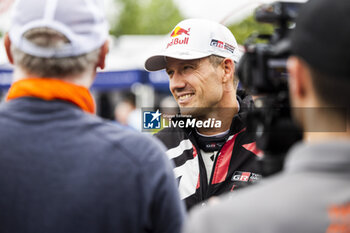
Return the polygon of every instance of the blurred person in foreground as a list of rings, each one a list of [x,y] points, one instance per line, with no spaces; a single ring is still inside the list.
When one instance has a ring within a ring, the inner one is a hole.
[[[174,172],[179,184],[179,190],[181,199],[185,200],[188,209],[199,203],[205,204],[206,199],[229,191],[233,191],[250,183],[257,181],[260,177],[257,159],[260,154],[256,147],[254,135],[245,130],[246,126],[243,117],[246,109],[246,103],[236,93],[238,80],[234,78],[235,64],[239,60],[240,54],[235,38],[228,28],[221,24],[212,21],[201,19],[187,19],[177,24],[167,39],[162,53],[152,56],[145,61],[145,70],[154,71],[165,69],[169,76],[170,90],[179,107],[182,116],[172,119],[173,122],[180,122],[177,126],[164,129],[155,135],[168,147],[167,155],[175,164]],[[192,122],[204,122],[208,120],[222,124],[206,126],[198,124],[181,127],[181,122],[187,123]]]
[[[350,90],[350,55],[349,51],[350,41],[350,0],[310,0],[301,8],[292,37],[292,55],[288,61],[288,69],[290,74],[289,87],[293,114],[294,118],[304,130],[304,140],[293,147],[288,154],[284,170],[279,174],[267,179],[256,185],[223,198],[219,201],[203,209],[197,208],[191,214],[185,229],[185,233],[226,232],[258,232],[275,233],[279,232],[288,233],[302,232],[313,233],[325,232],[329,233],[350,232],[350,145],[349,120]]]
[[[5,45],[9,60],[14,65],[13,84],[9,90],[6,103],[0,106],[0,232],[82,232],[86,233],[105,232],[179,232],[182,224],[184,209],[180,202],[171,166],[160,143],[149,137],[122,129],[94,115],[95,110],[94,101],[88,89],[93,83],[97,68],[104,68],[108,45],[107,41],[108,29],[104,15],[102,1],[86,0],[22,0],[16,2],[11,28],[5,39]]]

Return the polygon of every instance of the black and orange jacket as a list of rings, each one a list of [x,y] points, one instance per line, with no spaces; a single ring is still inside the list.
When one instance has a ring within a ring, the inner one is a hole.
[[[244,117],[247,107],[242,100],[238,98],[240,105],[240,112],[233,118],[229,132],[225,139],[226,141],[221,147],[215,159],[210,180],[208,183],[206,170],[200,150],[196,141],[195,132],[195,128],[166,128],[154,135],[163,142],[167,148],[167,154],[169,158],[175,165],[174,170],[175,176],[178,181],[180,196],[185,202],[188,209],[197,204],[204,203],[210,197],[219,195],[226,192],[235,190],[254,182],[260,179],[259,157],[262,153],[256,148],[255,137],[253,133],[247,132]]]

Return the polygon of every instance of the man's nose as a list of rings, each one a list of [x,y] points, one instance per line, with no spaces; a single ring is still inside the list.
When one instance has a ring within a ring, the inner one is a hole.
[[[179,73],[180,72],[175,72],[169,82],[169,86],[172,91],[177,89],[181,89],[185,87],[186,86],[186,82],[184,76]]]

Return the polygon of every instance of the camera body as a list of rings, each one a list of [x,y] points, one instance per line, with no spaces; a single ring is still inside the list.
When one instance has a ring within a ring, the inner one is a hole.
[[[288,73],[286,67],[287,60],[290,55],[290,41],[289,36],[298,13],[299,8],[303,3],[289,2],[275,2],[271,4],[263,5],[256,10],[255,14],[255,18],[258,22],[265,23],[270,23],[275,25],[275,32],[271,35],[252,35],[247,41],[245,45],[245,52],[238,65],[237,74],[242,85],[255,99],[254,104],[247,117],[247,130],[255,132],[257,140],[257,146],[264,151],[264,156],[262,160],[262,165],[263,175],[267,176],[283,169],[284,157],[290,146],[302,138],[301,130],[294,124],[291,118],[291,112],[289,100],[288,81]],[[265,43],[255,43],[258,39],[268,41]]]
[[[302,3],[290,2],[275,2],[273,3],[260,6],[255,13],[255,18],[258,22],[274,24],[275,26],[275,32],[271,35],[252,35],[247,41],[245,45],[246,52],[239,63],[238,70],[238,75],[242,84],[254,95],[267,94],[275,94],[284,90],[288,89],[288,75],[286,69],[286,63],[287,59],[290,54],[290,45],[289,34],[292,30],[290,27],[296,20],[298,10]],[[267,43],[255,43],[256,38],[257,39],[267,40]]]

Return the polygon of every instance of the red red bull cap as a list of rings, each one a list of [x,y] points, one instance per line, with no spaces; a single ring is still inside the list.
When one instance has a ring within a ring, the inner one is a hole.
[[[177,24],[167,37],[163,46],[163,50],[147,59],[145,63],[145,69],[149,71],[155,71],[163,69],[166,67],[166,57],[169,57],[184,60],[189,60],[203,58],[211,55],[215,55],[227,58],[230,58],[236,62],[238,62],[242,53],[239,49],[235,38],[229,29],[223,25],[216,22],[204,19],[187,19]]]

